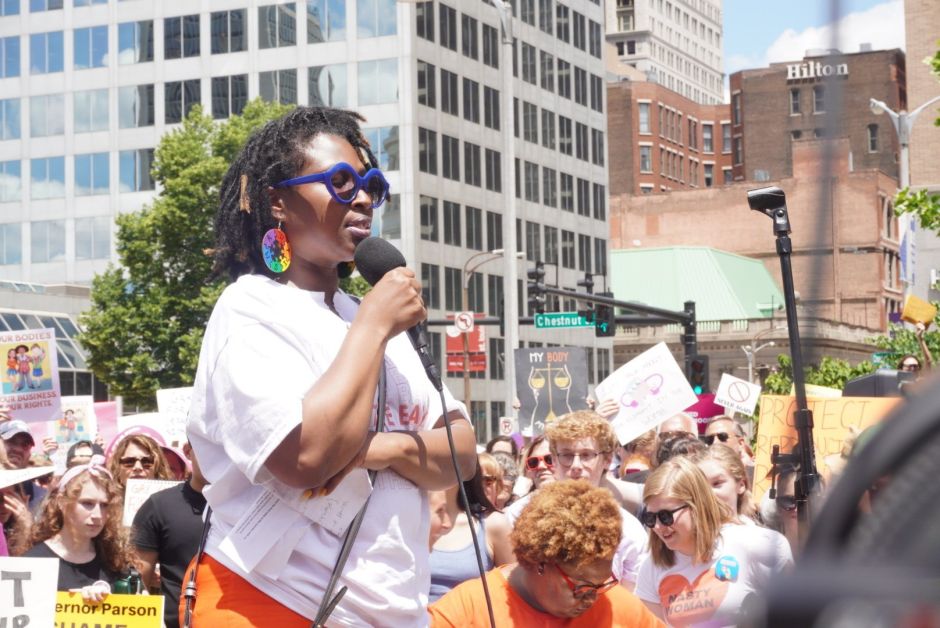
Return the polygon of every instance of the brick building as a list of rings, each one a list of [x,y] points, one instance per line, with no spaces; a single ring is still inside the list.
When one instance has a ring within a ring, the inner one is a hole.
[[[792,176],[766,183],[778,185],[786,192],[791,224],[793,248],[792,263],[795,288],[800,294],[801,309],[809,316],[879,331],[886,329],[889,313],[899,311],[902,294],[899,278],[899,248],[897,224],[892,205],[897,182],[882,170],[853,168],[849,138],[832,139],[834,156],[829,179],[822,179],[825,140],[800,140],[792,142]],[[770,220],[747,207],[746,192],[755,185],[736,183],[711,189],[680,191],[655,196],[637,196],[624,193],[611,198],[611,248],[686,246],[710,246],[762,260],[780,285],[780,267]]]
[[[868,100],[875,97],[896,111],[906,108],[905,54],[899,49],[828,55],[808,55],[799,61],[772,64],[766,68],[743,70],[730,75],[733,177],[735,181],[766,181],[793,176],[793,141],[827,136],[848,138],[854,167],[861,170],[878,169],[894,178],[898,176],[897,153],[899,144],[890,120],[871,111]],[[823,115],[834,108],[840,113],[836,116]]]
[[[940,45],[937,41],[940,30],[940,4],[935,0],[904,0],[906,52],[911,62],[907,69],[908,109],[915,109],[940,95],[940,80],[922,60],[935,55]],[[940,134],[940,128],[934,126],[934,120],[939,116],[940,102],[927,107],[916,119],[912,129],[910,148],[910,176],[912,188],[925,187],[935,192],[940,192]],[[914,279],[913,293],[923,299],[940,300],[940,293],[935,282],[940,275],[940,239],[936,234],[920,229],[916,236],[916,265]]]
[[[906,51],[911,63],[907,70],[907,88],[909,108],[913,109],[935,97],[940,96],[940,80],[932,74],[928,65],[921,60],[934,56],[940,46],[938,39],[940,35],[940,4],[935,0],[904,0]],[[918,117],[912,130],[910,153],[911,164],[910,171],[912,186],[940,186],[940,144],[940,130],[933,124],[938,115],[939,104],[930,107]]]
[[[607,84],[610,176],[611,195],[632,194],[653,194],[666,191],[714,187],[731,181],[731,122],[727,105],[701,105],[657,83],[622,81]]]

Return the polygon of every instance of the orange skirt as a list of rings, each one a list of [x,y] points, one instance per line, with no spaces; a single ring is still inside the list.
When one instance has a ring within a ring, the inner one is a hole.
[[[312,621],[284,606],[258,589],[207,554],[203,554],[197,574],[196,585],[196,598],[193,609],[192,628],[253,628],[259,626],[276,626],[280,628],[310,628]],[[179,620],[182,627],[185,610],[185,597],[180,597]],[[189,580],[194,565],[191,561],[183,580],[184,586]]]

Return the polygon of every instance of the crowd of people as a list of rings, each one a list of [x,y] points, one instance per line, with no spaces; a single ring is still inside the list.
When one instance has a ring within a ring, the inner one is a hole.
[[[200,491],[206,485],[188,443],[181,452],[168,445],[158,431],[135,426],[115,436],[107,446],[100,441],[77,441],[65,453],[65,472],[61,474],[53,473],[0,488],[0,555],[59,559],[57,590],[78,593],[86,603],[101,603],[110,593],[149,593],[165,595],[164,625],[169,628],[179,627],[177,615],[183,572],[195,553],[203,526],[203,512],[206,502]],[[32,454],[36,444],[27,424],[14,418],[8,407],[0,407],[0,467],[11,471],[50,466],[56,443],[44,442],[42,453]],[[124,492],[129,479],[180,481],[176,486],[151,494],[136,513],[131,527],[124,526]]]
[[[2,488],[0,554],[59,557],[59,586],[95,604],[114,591],[164,594],[167,626],[334,626],[586,626],[734,625],[773,575],[787,569],[798,546],[791,506],[794,469],[780,476],[776,500],[759,506],[750,494],[755,466],[741,425],[730,416],[712,419],[701,438],[694,418],[680,413],[629,443],[619,444],[609,421],[618,406],[608,400],[558,418],[528,442],[500,436],[479,453],[465,407],[435,382],[404,332],[426,318],[421,285],[413,272],[393,261],[362,300],[339,289],[359,244],[369,237],[373,212],[388,198],[389,186],[353,111],[298,106],[252,134],[221,182],[213,260],[215,273],[232,281],[218,299],[205,332],[193,389],[185,451],[178,452],[144,429],[120,434],[110,443],[80,442],[68,451],[66,473]],[[25,468],[36,445],[25,424],[0,411],[4,468]],[[129,479],[178,479],[182,483],[150,496],[127,529],[122,523],[124,492]]]

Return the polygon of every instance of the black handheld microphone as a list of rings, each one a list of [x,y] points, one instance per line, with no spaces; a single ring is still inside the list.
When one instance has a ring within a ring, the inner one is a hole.
[[[390,243],[378,237],[369,237],[359,243],[355,251],[354,258],[355,265],[364,279],[373,286],[388,272],[395,268],[406,266],[406,261],[402,253]],[[427,336],[424,323],[419,323],[406,331],[421,361],[430,380],[437,390],[441,391],[443,387],[440,373],[429,352]]]

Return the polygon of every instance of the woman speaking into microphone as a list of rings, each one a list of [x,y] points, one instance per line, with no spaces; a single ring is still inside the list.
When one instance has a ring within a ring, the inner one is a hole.
[[[330,108],[299,107],[263,127],[250,138],[222,181],[216,225],[215,271],[234,279],[216,303],[203,338],[187,432],[209,486],[203,491],[213,512],[204,556],[197,563],[193,626],[308,626],[322,606],[347,525],[336,513],[354,514],[363,505],[362,469],[377,471],[364,516],[336,588],[349,587],[327,622],[332,626],[424,626],[429,585],[427,491],[447,488],[457,482],[443,423],[444,411],[450,415],[462,477],[474,472],[476,441],[462,405],[445,392],[445,411],[404,331],[426,318],[419,280],[403,266],[386,272],[361,303],[338,289],[339,275],[349,274],[356,245],[369,236],[373,213],[388,197],[388,184],[359,128],[359,114]],[[377,399],[384,399],[383,422],[377,422]]]

